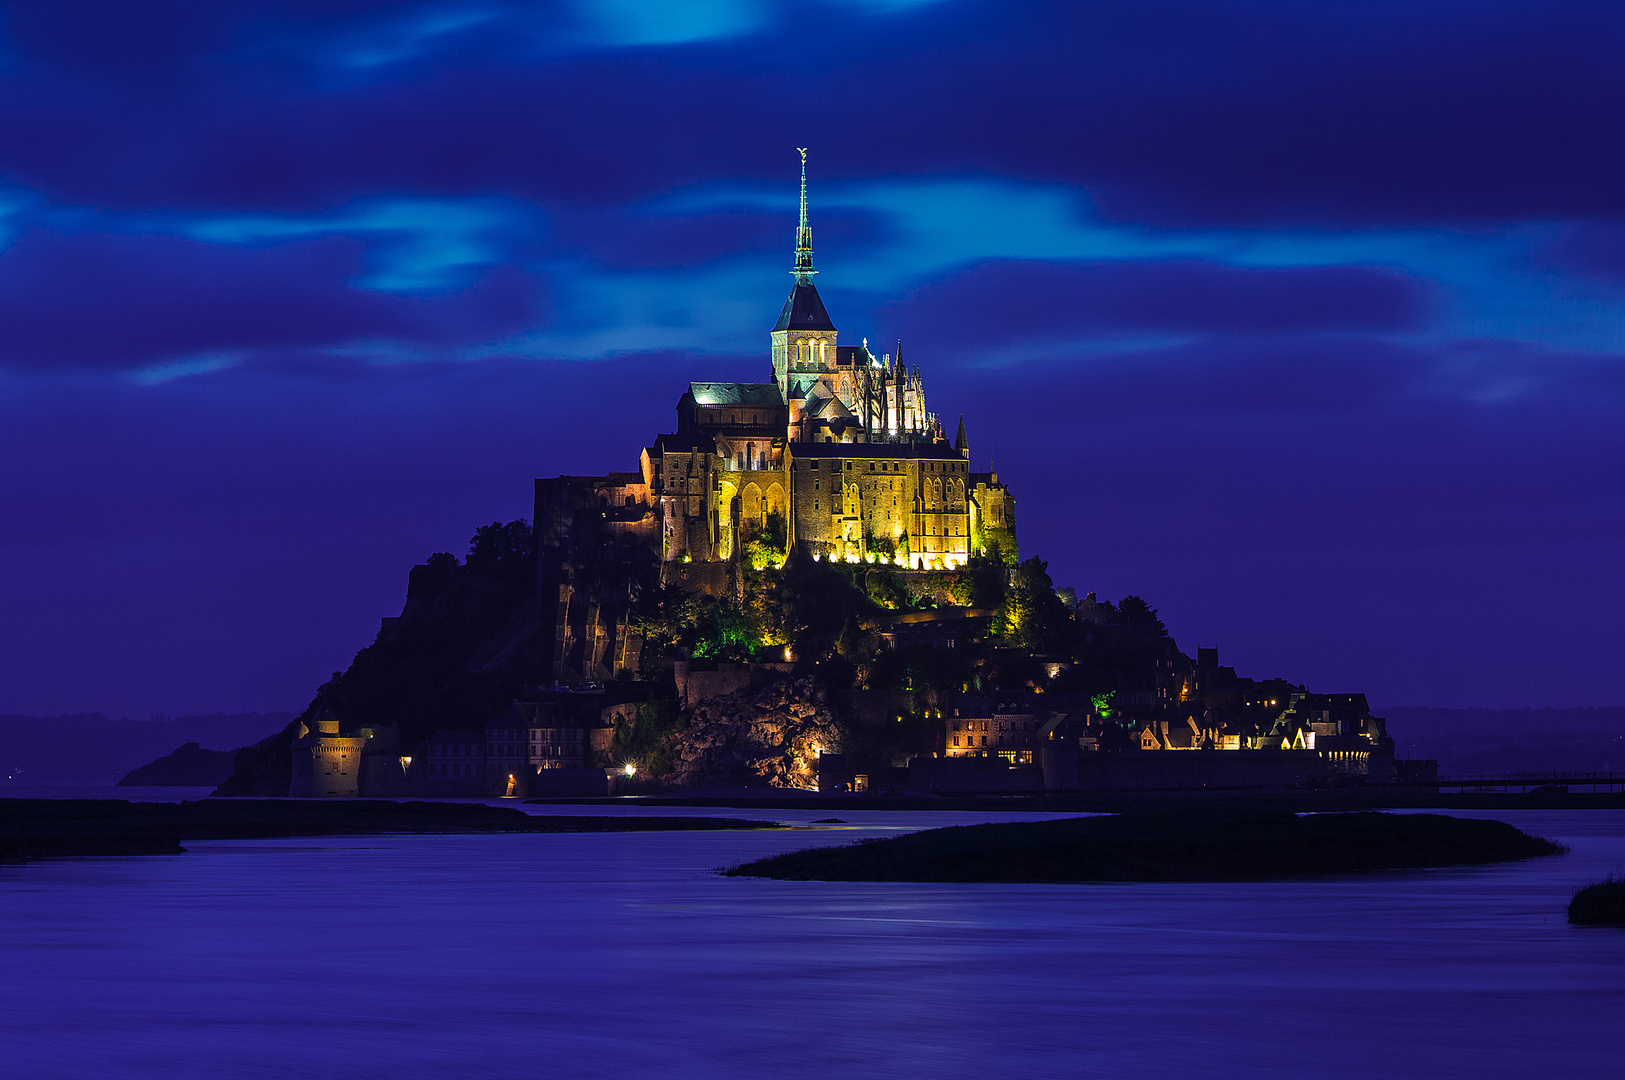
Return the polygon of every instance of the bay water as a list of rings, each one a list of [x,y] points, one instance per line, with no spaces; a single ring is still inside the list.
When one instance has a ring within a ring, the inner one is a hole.
[[[963,885],[781,882],[720,877],[714,869],[775,852],[943,825],[1057,815],[840,811],[847,826],[811,826],[828,812],[786,810],[668,811],[788,820],[792,831],[371,837],[189,843],[185,856],[48,861],[0,869],[0,1077],[90,1078],[817,1077],[1609,1077],[1625,1074],[1625,930],[1569,927],[1564,908],[1574,887],[1625,866],[1625,812],[1485,812],[1571,846],[1570,855],[1497,866],[1256,884]],[[603,807],[530,807],[537,812],[602,813]]]

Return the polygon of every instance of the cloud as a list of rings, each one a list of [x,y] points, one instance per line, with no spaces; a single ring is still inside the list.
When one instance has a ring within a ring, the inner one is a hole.
[[[362,274],[365,252],[358,242],[344,238],[300,240],[265,248],[238,248],[169,236],[92,233],[65,235],[33,227],[0,257],[0,363],[14,370],[92,369],[119,370],[164,368],[179,364],[217,366],[223,357],[261,349],[329,347],[375,341],[438,355],[455,354],[471,340],[483,342],[533,324],[542,311],[539,283],[512,269],[493,269],[460,292],[434,297],[396,297],[347,285]]]
[[[754,32],[766,25],[769,19],[768,6],[755,0],[698,0],[688,3],[671,3],[664,0],[578,0],[578,7],[585,21],[601,42],[619,45],[666,45],[733,37]]]
[[[368,239],[370,270],[356,281],[368,289],[408,292],[445,289],[467,283],[479,269],[506,261],[525,245],[516,241],[534,231],[523,213],[487,200],[420,200],[398,199],[377,202],[340,213],[311,217],[294,215],[248,218],[210,218],[192,223],[186,231],[196,238],[216,243],[261,244],[297,238],[346,236]]]
[[[1337,330],[1392,334],[1417,328],[1429,307],[1425,289],[1399,275],[1362,267],[1239,268],[1199,262],[1081,262],[1003,260],[977,263],[919,289],[877,313],[877,320],[944,354],[974,357],[986,348],[1014,343],[1054,344],[1099,336],[1146,335],[1265,335]]]

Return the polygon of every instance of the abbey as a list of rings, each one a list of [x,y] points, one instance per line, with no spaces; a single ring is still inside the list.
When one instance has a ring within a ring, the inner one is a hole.
[[[1014,499],[994,472],[973,472],[963,417],[951,443],[937,414],[927,408],[922,374],[902,361],[901,342],[894,353],[876,356],[867,343],[843,345],[816,288],[806,183],[804,150],[792,288],[770,333],[771,380],[763,383],[692,382],[677,403],[677,431],[657,437],[641,454],[639,472],[537,480],[536,515],[540,583],[545,597],[559,597],[553,676],[593,679],[636,668],[638,643],[626,624],[627,588],[637,563],[654,563],[661,580],[720,595],[742,561],[759,569],[791,556],[889,564],[908,572],[949,571],[965,564],[971,555],[1014,540]]]

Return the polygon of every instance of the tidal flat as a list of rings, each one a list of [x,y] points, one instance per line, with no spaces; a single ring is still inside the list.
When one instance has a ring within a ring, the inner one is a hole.
[[[831,881],[1052,883],[1127,881],[1263,881],[1337,874],[1484,864],[1560,854],[1564,847],[1501,822],[1430,814],[1340,813],[1301,816],[1289,813],[1218,813],[1189,811],[951,827],[833,848],[825,847],[774,856],[729,868],[728,876]]]
[[[822,825],[829,811],[788,807],[769,814],[798,828],[598,833],[402,834],[198,841],[180,858],[53,859],[0,870],[0,1031],[7,1074],[53,1080],[191,1080],[329,1075],[382,1080],[539,1076],[613,1080],[630,1075],[728,1080],[908,1074],[948,1080],[1242,1076],[1263,1080],[1614,1075],[1618,1061],[1617,1017],[1625,1006],[1625,931],[1570,926],[1563,912],[1573,890],[1625,861],[1625,816],[1611,810],[1485,813],[1569,846],[1568,855],[1486,865],[1266,882],[1061,884],[814,882],[721,877],[713,869],[821,843],[1039,816],[1019,813],[852,811]],[[544,809],[592,816],[707,813],[628,806]]]
[[[378,800],[208,800],[175,803],[133,802],[115,799],[0,799],[0,863],[59,857],[178,854],[184,852],[183,841],[281,838],[349,835],[666,831],[780,829],[775,822],[694,816],[552,815],[530,814],[515,808],[477,803],[397,802]]]

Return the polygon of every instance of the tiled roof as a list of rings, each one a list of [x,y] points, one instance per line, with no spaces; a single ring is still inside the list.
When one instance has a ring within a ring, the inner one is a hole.
[[[783,406],[784,402],[777,383],[690,382],[689,391],[697,405]]]
[[[835,329],[815,287],[810,280],[798,280],[787,299],[773,330],[793,330],[834,331]]]

